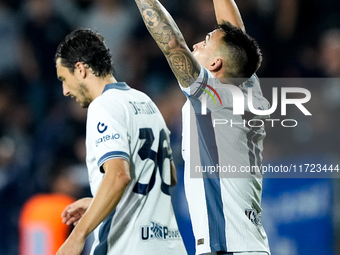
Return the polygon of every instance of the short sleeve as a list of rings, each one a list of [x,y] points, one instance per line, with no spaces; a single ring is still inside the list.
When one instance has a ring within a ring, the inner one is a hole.
[[[122,158],[129,162],[130,155],[128,130],[127,125],[126,110],[118,103],[112,103],[109,105],[101,104],[98,102],[94,102],[97,104],[90,105],[87,122],[87,142],[90,146],[88,148],[93,150],[92,155],[94,155],[95,159],[99,168],[109,159]]]
[[[186,88],[180,86],[183,92],[187,97],[190,101],[193,106],[196,113],[200,113],[202,108],[206,108],[201,104],[206,105],[207,111],[215,111],[224,108],[228,108],[232,107],[232,102],[233,98],[230,90],[222,88],[218,85],[222,83],[209,71],[203,67],[201,67],[200,74],[197,79],[193,84]],[[232,85],[225,85],[228,86],[234,86]]]
[[[180,85],[180,87],[185,95],[191,97],[189,96],[195,95],[196,92],[200,90],[199,89],[200,87],[202,82],[206,81],[208,77],[208,73],[207,73],[205,68],[201,67],[200,73],[197,79],[193,84],[186,88]]]

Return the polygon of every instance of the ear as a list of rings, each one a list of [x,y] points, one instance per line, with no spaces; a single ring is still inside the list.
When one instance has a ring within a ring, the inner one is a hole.
[[[218,57],[215,58],[215,60],[214,58],[210,64],[208,69],[213,73],[213,72],[217,72],[221,70],[223,65],[223,63],[222,58]]]
[[[74,70],[75,76],[76,74],[79,78],[83,79],[85,78],[87,74],[87,70],[85,66],[82,62],[77,62],[75,65],[75,72]]]

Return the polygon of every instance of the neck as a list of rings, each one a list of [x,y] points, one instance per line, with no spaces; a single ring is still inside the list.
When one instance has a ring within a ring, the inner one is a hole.
[[[104,88],[107,84],[113,83],[115,83],[118,81],[111,75],[106,77],[103,79]]]
[[[92,85],[91,88],[90,88],[93,100],[102,94],[103,91],[106,85],[111,83],[115,83],[118,81],[111,75],[105,77],[104,78],[94,77],[92,83],[91,81],[88,83]]]
[[[235,78],[227,77],[221,72],[216,72],[212,74],[223,84],[231,84],[237,86],[241,84],[248,79],[246,78]]]
[[[216,72],[211,71],[213,72],[212,73],[216,79],[217,78],[222,84],[230,84],[230,80],[227,76],[226,78],[225,76],[221,70],[220,70]]]

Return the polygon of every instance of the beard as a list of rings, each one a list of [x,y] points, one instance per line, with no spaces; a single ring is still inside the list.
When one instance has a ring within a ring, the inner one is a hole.
[[[80,104],[82,108],[88,108],[89,104],[93,101],[92,100],[88,95],[89,95],[89,91],[86,85],[87,84],[81,83],[79,85],[79,93],[81,98],[78,99]]]

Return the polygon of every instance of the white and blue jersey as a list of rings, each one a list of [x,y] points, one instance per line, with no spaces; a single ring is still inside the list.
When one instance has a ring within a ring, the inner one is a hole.
[[[131,88],[124,83],[113,83],[106,86],[102,94],[93,101],[88,108],[88,112],[86,136],[87,162],[91,191],[94,196],[98,189],[104,174],[101,167],[108,159],[121,158],[129,162],[131,181],[116,208],[94,231],[94,242],[91,253],[94,255],[138,254],[142,255],[147,254],[187,254],[179,232],[172,206],[169,190],[170,184],[170,163],[172,156],[169,139],[169,131],[161,114],[156,106],[147,95],[141,92]]]
[[[207,70],[202,67],[200,75],[196,81],[188,88],[181,87],[188,100],[182,108],[183,120],[183,130],[182,153],[185,163],[185,170],[184,177],[185,189],[196,245],[196,254],[200,254],[219,251],[232,252],[265,252],[270,254],[267,237],[261,222],[262,174],[253,170],[261,165],[263,145],[263,140],[266,134],[263,126],[256,121],[261,121],[267,116],[253,116],[249,110],[247,103],[244,104],[245,115],[233,115],[233,96],[230,90],[220,87],[221,83]],[[269,109],[270,105],[262,95],[258,79],[255,75],[248,81],[237,88],[241,94],[240,98],[247,102],[247,96],[252,96],[254,108],[265,110]],[[252,87],[253,95],[248,95],[247,88]],[[201,106],[206,101],[206,107]]]

